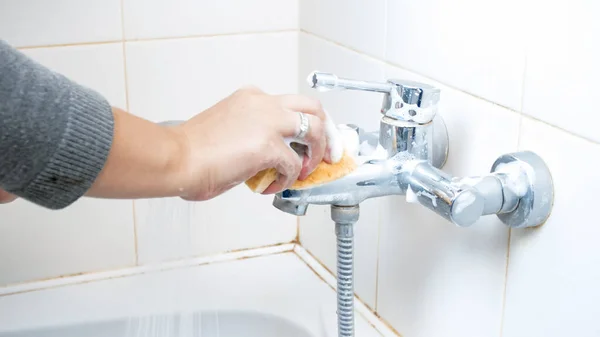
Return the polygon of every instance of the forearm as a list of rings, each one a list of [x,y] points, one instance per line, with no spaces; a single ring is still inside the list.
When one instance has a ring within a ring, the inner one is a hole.
[[[183,159],[181,146],[184,142],[174,128],[163,127],[110,106],[102,96],[38,64],[0,40],[0,189],[2,201],[8,200],[9,194],[16,195],[46,208],[60,209],[68,206],[84,195],[107,198],[138,198],[175,196],[181,194],[180,163]]]
[[[102,96],[38,64],[0,40],[0,188],[10,193],[47,208],[58,209],[66,207],[83,195],[90,187],[104,165],[110,149],[113,135],[113,117],[110,105]]]
[[[183,191],[183,186],[185,150],[185,138],[174,128],[161,126],[113,107],[114,123],[114,135],[111,149],[106,164],[96,180],[86,195],[91,197],[112,198],[143,198],[180,196]]]

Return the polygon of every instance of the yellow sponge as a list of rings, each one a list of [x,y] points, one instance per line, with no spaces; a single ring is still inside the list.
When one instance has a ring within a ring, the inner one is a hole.
[[[297,180],[290,189],[303,189],[327,183],[340,178],[350,173],[357,167],[353,157],[344,152],[341,160],[334,164],[329,164],[323,161],[317,165],[316,169],[304,180]],[[257,193],[261,193],[273,183],[277,178],[278,174],[275,169],[267,169],[260,172],[245,182],[248,187],[253,191]]]

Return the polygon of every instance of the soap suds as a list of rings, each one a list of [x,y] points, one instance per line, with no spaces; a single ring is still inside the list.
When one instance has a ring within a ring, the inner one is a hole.
[[[512,191],[517,197],[521,197],[525,196],[528,191],[529,187],[526,183],[522,183],[527,180],[523,176],[527,174],[523,170],[522,166],[517,162],[512,162],[508,163],[501,163],[495,168],[494,173],[503,173],[511,177],[505,180],[505,187]]]
[[[415,194],[418,196],[422,196],[426,197],[430,199],[434,208],[438,207],[437,206],[437,197],[434,195],[426,191],[420,191]]]
[[[416,203],[418,202],[418,198],[417,196],[412,189],[410,185],[409,184],[406,193],[406,201],[409,203]]]

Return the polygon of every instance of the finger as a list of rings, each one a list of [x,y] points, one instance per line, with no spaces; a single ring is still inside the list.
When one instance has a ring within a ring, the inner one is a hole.
[[[278,173],[278,177],[262,194],[267,194],[276,193],[289,188],[297,180],[302,168],[302,159],[289,147],[282,141],[277,148],[277,151],[279,155],[274,166]]]
[[[316,116],[324,121],[326,117],[325,113],[319,100],[309,97],[301,95],[283,95],[279,96],[282,106],[286,109],[293,111],[297,111]]]

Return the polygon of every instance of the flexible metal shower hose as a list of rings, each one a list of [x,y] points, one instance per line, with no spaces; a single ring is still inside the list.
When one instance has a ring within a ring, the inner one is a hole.
[[[337,249],[337,305],[338,327],[338,337],[354,337],[354,288],[353,283],[354,279],[353,270],[353,259],[354,245],[353,224],[346,224],[336,223]]]

